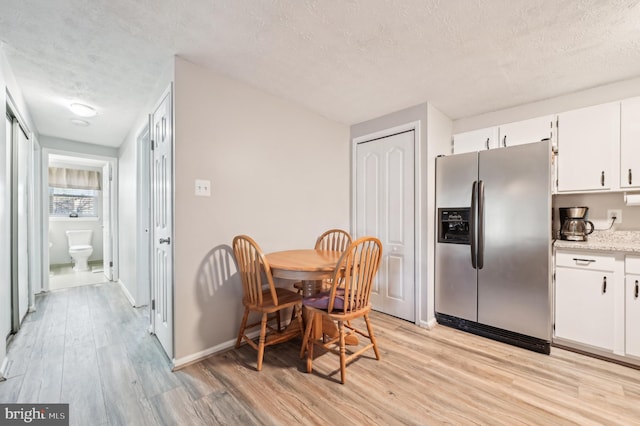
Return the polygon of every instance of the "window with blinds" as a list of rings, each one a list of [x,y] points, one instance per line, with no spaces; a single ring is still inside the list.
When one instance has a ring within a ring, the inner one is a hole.
[[[49,167],[48,173],[49,181],[49,211],[50,217],[98,217],[101,185],[101,175],[99,171],[60,167]]]
[[[50,216],[63,217],[98,217],[99,207],[99,202],[100,190],[94,190],[67,188],[49,187],[49,212]]]

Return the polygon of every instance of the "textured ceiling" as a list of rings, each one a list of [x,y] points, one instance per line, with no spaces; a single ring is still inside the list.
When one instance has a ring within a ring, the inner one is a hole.
[[[0,0],[0,40],[41,134],[118,147],[149,96],[162,68],[177,54],[190,61],[308,107],[329,118],[349,125],[428,100],[452,119],[461,118],[560,95],[640,75],[640,0],[185,0]],[[99,111],[89,127],[81,128],[70,124],[71,114],[66,106],[73,100],[89,103]]]

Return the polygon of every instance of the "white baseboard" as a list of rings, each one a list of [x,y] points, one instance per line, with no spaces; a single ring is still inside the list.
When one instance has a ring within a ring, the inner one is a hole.
[[[131,305],[135,307],[135,300],[127,288],[124,284],[119,278],[118,281],[117,281],[124,293],[126,297],[129,301]]]
[[[0,365],[0,382],[4,381],[6,380],[8,364],[8,359],[9,358],[5,357]]]
[[[172,359],[172,371],[175,371],[202,360],[214,354],[234,347],[236,342],[237,338],[232,339],[224,342],[199,352],[177,359]],[[259,335],[259,330],[256,330],[248,334],[248,337],[252,339]]]
[[[434,328],[437,324],[437,320],[434,318],[431,319],[427,321],[420,321],[420,322],[419,326],[430,330]]]

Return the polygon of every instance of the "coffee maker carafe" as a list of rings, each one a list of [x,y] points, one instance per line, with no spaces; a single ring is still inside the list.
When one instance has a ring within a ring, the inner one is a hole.
[[[559,208],[559,215],[561,226],[560,235],[560,239],[572,241],[586,241],[588,235],[594,231],[594,226],[592,222],[586,219],[588,207],[570,207],[566,208]]]

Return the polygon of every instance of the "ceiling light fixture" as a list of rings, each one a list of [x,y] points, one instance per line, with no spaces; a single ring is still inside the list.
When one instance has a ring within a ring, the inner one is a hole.
[[[89,126],[90,123],[87,121],[79,119],[75,119],[75,118],[70,120],[72,124],[83,127]]]
[[[72,112],[77,115],[83,117],[92,117],[96,115],[97,113],[95,109],[90,106],[84,104],[78,103],[72,103],[69,107]]]

